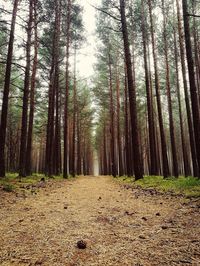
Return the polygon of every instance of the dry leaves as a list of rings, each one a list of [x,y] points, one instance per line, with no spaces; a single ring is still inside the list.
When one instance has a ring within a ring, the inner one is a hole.
[[[6,193],[1,190],[0,203],[0,265],[5,266],[29,265],[64,266],[97,265],[101,266],[148,265],[200,265],[200,255],[199,200],[187,200],[183,198],[175,198],[154,193],[146,194],[139,190],[132,190],[121,187],[111,177],[82,177],[74,181],[50,182],[35,195],[30,195],[25,198]],[[81,239],[87,242],[87,248],[83,250],[77,249],[77,242]]]

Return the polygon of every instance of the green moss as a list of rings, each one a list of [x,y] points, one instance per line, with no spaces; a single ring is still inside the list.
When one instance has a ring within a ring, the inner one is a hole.
[[[34,173],[33,175],[25,177],[19,177],[18,173],[7,173],[5,178],[0,178],[0,185],[3,189],[4,190],[9,192],[14,191],[27,191],[27,189],[26,188],[38,183],[39,182],[44,178],[46,181],[51,179],[51,178],[55,181],[59,181],[63,180],[63,175],[48,177],[43,174],[38,174]],[[71,177],[73,176],[69,176],[68,179],[74,179],[78,177],[79,176]]]
[[[15,190],[15,186],[14,186],[11,184],[3,184],[3,190],[7,192],[11,192]]]
[[[28,185],[32,185],[39,182],[44,175],[36,175],[34,174],[31,176],[26,177],[22,178],[19,177],[18,173],[7,173],[5,178],[1,178],[0,181],[0,185],[2,185],[4,190],[7,191],[9,190],[12,191],[23,188],[24,186]]]
[[[171,192],[177,194],[182,194],[189,197],[200,197],[200,179],[199,179],[192,177],[166,178],[165,180],[163,177],[159,176],[146,176],[142,179],[133,182],[134,179],[130,177],[126,177],[124,176],[117,179],[121,182],[122,182],[130,184],[134,187],[141,186],[139,187],[146,188],[153,188],[159,191],[166,192],[170,191]]]

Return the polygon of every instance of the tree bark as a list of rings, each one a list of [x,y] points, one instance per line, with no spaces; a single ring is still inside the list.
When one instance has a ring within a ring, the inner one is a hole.
[[[30,107],[29,120],[28,133],[27,140],[26,159],[26,175],[31,175],[32,173],[32,149],[33,125],[34,116],[35,102],[35,90],[36,76],[38,60],[38,44],[37,25],[37,0],[34,0],[33,4],[34,14],[34,54],[33,63],[31,80],[30,99]]]
[[[21,140],[20,149],[19,170],[19,176],[21,177],[25,177],[26,175],[26,158],[27,138],[27,134],[28,116],[28,112],[29,92],[30,76],[31,50],[31,42],[32,32],[33,12],[33,0],[30,0],[29,5],[29,18],[27,30],[27,34],[26,53],[26,62],[25,77],[24,81],[23,102],[22,112],[21,133]]]
[[[123,166],[123,162],[122,157],[123,157],[122,150],[121,133],[120,122],[120,83],[118,70],[117,68],[116,79],[116,87],[117,103],[117,135],[118,151],[118,156],[119,172],[119,176],[123,176],[124,172]]]
[[[148,0],[149,11],[150,19],[150,25],[151,33],[152,45],[153,57],[154,65],[155,83],[156,95],[158,114],[159,125],[160,131],[161,143],[162,161],[163,171],[163,175],[165,178],[169,176],[170,176],[168,159],[167,152],[166,140],[165,135],[163,122],[163,118],[161,105],[160,92],[160,87],[158,75],[158,71],[157,60],[156,49],[154,32],[153,21],[152,11],[151,0]]]
[[[14,37],[15,31],[15,25],[17,13],[18,5],[20,1],[21,0],[15,0],[14,3],[12,14],[11,27],[10,33],[8,46],[8,50],[6,64],[6,68],[4,86],[3,95],[2,110],[1,115],[0,136],[0,177],[5,177],[5,143],[6,139],[7,121],[8,108],[9,96],[10,89],[11,71],[13,52]]]
[[[181,18],[179,2],[180,1],[176,0],[177,11],[178,25],[179,45],[180,51],[181,67],[182,71],[183,83],[185,98],[186,109],[187,115],[187,119],[189,132],[190,146],[192,158],[193,171],[193,175],[196,176],[198,175],[198,167],[197,162],[196,151],[194,135],[194,129],[192,121],[191,109],[189,99],[188,88],[186,71],[185,58],[185,50],[183,38],[184,38],[184,34],[182,28]]]
[[[110,137],[111,149],[111,162],[112,176],[115,177],[117,176],[116,158],[116,154],[115,137],[115,123],[114,106],[113,92],[112,77],[112,68],[111,63],[110,46],[109,48],[109,52],[108,56],[109,60],[108,64],[109,70],[109,84],[110,102],[110,133],[111,139]]]
[[[52,54],[52,58],[50,74],[49,94],[48,111],[48,115],[46,141],[46,157],[45,162],[46,166],[45,169],[46,175],[51,176],[54,174],[55,167],[54,158],[54,153],[55,129],[55,121],[54,116],[55,112],[55,108],[56,86],[58,86],[58,76],[57,78],[58,72],[59,50],[60,25],[60,4],[59,0],[55,0],[55,15],[53,43]]]
[[[197,159],[198,167],[198,173],[197,175],[200,179],[200,133],[199,135],[200,129],[200,122],[199,109],[198,100],[197,89],[195,81],[195,73],[193,55],[192,51],[191,38],[189,21],[187,0],[182,0],[183,14],[184,25],[185,37],[186,52],[188,67],[189,80],[190,88],[191,103],[192,109],[192,113],[194,130],[195,142]]]
[[[70,35],[71,15],[71,0],[68,0],[67,3],[67,12],[66,31],[66,60],[65,79],[65,98],[64,117],[64,150],[63,169],[63,176],[64,178],[68,178],[68,167],[69,157],[68,138],[68,108],[69,88],[69,57],[70,39]]]
[[[74,178],[76,174],[76,141],[76,137],[77,129],[76,131],[77,115],[77,90],[76,85],[77,87],[76,74],[76,45],[75,43],[74,56],[74,76],[73,93],[73,123],[72,140],[72,165],[71,174]]]
[[[143,52],[144,59],[145,77],[146,92],[147,98],[148,121],[149,144],[150,148],[150,159],[149,157],[150,164],[149,171],[150,175],[158,175],[158,171],[156,161],[157,158],[155,140],[155,126],[154,121],[153,104],[151,88],[151,86],[149,78],[149,73],[147,57],[147,46],[146,42],[147,38],[146,32],[145,17],[144,5],[144,1],[142,0],[142,22],[141,26],[142,30]]]
[[[170,74],[168,54],[168,45],[166,29],[166,19],[165,8],[165,4],[164,0],[162,0],[162,4],[163,22],[163,29],[164,49],[165,64],[166,70],[166,89],[168,102],[169,122],[170,132],[170,136],[172,155],[173,176],[178,177],[179,173],[178,167],[177,154],[176,143],[175,139],[174,126],[173,114],[172,107],[171,93],[170,80]]]
[[[134,165],[134,169],[135,179],[137,180],[143,178],[143,170],[141,157],[139,143],[138,125],[137,116],[136,95],[136,93],[133,81],[132,66],[130,50],[128,34],[126,18],[125,11],[125,2],[124,0],[120,0],[120,7],[121,21],[123,38],[124,46],[124,50],[126,63],[127,71],[128,86],[129,96],[130,106],[129,104],[131,120],[132,138],[132,145],[134,149],[133,155]]]
[[[175,57],[176,75],[176,90],[178,102],[179,114],[181,137],[182,149],[183,157],[184,175],[187,176],[191,175],[191,171],[187,153],[187,148],[185,140],[185,136],[183,122],[182,107],[181,102],[181,98],[179,81],[179,77],[178,60],[177,45],[176,32],[174,28],[174,51]]]

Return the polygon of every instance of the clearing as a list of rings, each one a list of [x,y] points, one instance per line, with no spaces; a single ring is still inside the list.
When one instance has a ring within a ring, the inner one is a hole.
[[[52,181],[44,182],[44,186],[38,189],[37,194],[33,193],[23,194],[13,192],[9,193],[2,190],[0,192],[0,265],[9,265],[13,266],[20,265],[45,265],[50,266],[63,265],[67,266],[78,265],[90,266],[95,265],[129,266],[156,265],[200,265],[200,228],[199,224],[200,218],[200,199],[189,199],[178,196],[173,196],[168,193],[164,194],[129,187],[119,183],[110,177],[93,177],[87,176],[72,180]],[[79,250],[76,246],[77,241],[81,239],[87,241],[87,249]]]

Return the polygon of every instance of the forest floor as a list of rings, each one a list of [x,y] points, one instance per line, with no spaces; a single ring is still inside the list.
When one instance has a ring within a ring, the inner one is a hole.
[[[38,188],[31,188],[31,193],[7,192],[0,189],[0,265],[23,266],[27,265],[62,266],[88,266],[92,265],[107,266],[123,266],[180,265],[200,265],[200,198],[187,198],[179,196],[174,196],[169,193],[158,193],[153,190],[147,190],[131,187],[120,183],[110,177],[92,177],[88,176],[71,180],[51,181],[45,182]],[[83,240],[87,242],[87,248],[83,250],[77,248],[77,240]]]

